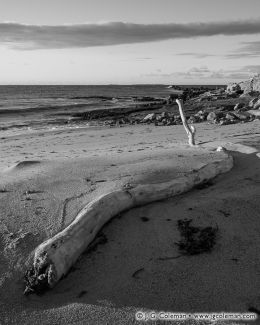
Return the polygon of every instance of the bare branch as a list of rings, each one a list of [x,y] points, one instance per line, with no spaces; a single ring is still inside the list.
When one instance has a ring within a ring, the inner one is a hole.
[[[188,136],[189,145],[194,146],[195,144],[195,134],[196,130],[194,126],[189,126],[186,119],[184,112],[184,108],[183,101],[182,99],[176,99],[176,103],[178,104],[180,114],[183,124],[183,125]]]

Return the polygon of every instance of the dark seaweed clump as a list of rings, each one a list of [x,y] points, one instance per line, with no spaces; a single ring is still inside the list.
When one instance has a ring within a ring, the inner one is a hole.
[[[48,273],[46,268],[45,273],[42,269],[41,272],[37,271],[33,266],[32,268],[26,271],[24,278],[25,286],[24,295],[28,295],[34,293],[35,293],[39,295],[43,294],[45,291],[49,289],[48,280]]]
[[[219,228],[209,227],[195,227],[190,225],[192,221],[191,219],[186,219],[182,220],[178,220],[178,228],[181,235],[181,239],[178,243],[174,243],[179,246],[179,251],[184,255],[194,255],[212,251],[213,248],[216,242],[216,235]]]

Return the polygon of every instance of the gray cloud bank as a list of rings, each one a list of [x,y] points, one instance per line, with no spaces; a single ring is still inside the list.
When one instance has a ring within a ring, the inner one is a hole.
[[[243,21],[223,22],[196,23],[178,24],[174,23],[166,24],[139,24],[119,22],[113,22],[101,24],[81,24],[53,26],[41,25],[29,25],[14,23],[0,23],[0,43],[13,47],[23,49],[53,49],[83,47],[104,46],[159,41],[172,39],[204,37],[219,35],[230,35],[253,34],[260,33],[260,20],[247,20]]]
[[[169,80],[176,78],[180,78],[190,80],[212,80],[210,79],[236,80],[240,81],[244,79],[248,79],[257,73],[260,73],[260,65],[247,65],[235,70],[222,70],[224,69],[216,70],[210,70],[207,66],[197,67],[193,67],[186,71],[180,71],[169,73],[152,73],[144,75],[145,76],[158,79],[158,77],[169,78]]]
[[[245,57],[249,57],[253,58],[258,57],[260,56],[260,42],[258,41],[254,41],[256,42],[243,42],[243,47],[242,47],[236,51],[227,55],[226,54],[226,58],[231,59],[241,58]]]

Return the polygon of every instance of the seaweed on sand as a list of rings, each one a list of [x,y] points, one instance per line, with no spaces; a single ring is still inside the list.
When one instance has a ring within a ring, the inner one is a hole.
[[[39,295],[43,294],[49,288],[48,281],[48,274],[47,270],[48,269],[39,271],[32,267],[32,268],[28,270],[25,274],[24,278],[25,286],[24,295],[28,295],[32,293],[35,293]]]
[[[216,242],[216,235],[219,228],[209,227],[195,227],[190,225],[192,221],[191,219],[186,219],[182,220],[178,220],[178,228],[181,235],[181,239],[178,243],[174,243],[179,247],[179,251],[184,255],[194,255],[212,251],[213,248]]]

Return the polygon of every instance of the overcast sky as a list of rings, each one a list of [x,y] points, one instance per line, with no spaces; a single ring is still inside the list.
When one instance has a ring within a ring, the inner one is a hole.
[[[117,0],[0,0],[0,84],[108,84],[112,83],[123,84],[146,83],[183,84],[224,84],[230,81],[239,81],[247,78],[260,71],[260,0]]]

